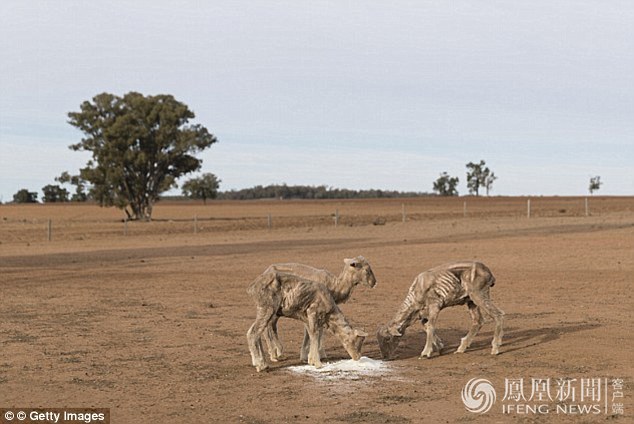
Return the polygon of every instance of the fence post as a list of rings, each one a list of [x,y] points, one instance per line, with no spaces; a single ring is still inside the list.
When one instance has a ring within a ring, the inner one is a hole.
[[[267,219],[268,229],[271,230],[272,226],[272,218],[270,212],[267,217]]]
[[[527,201],[527,218],[530,218],[531,216],[531,202],[530,197]]]
[[[52,220],[50,219],[48,219],[47,230],[47,238],[49,242],[52,240]]]
[[[406,221],[406,214],[405,205],[406,204],[402,203],[402,222],[405,223]]]
[[[589,215],[589,208],[588,199],[586,196],[585,201],[585,216],[588,217]]]

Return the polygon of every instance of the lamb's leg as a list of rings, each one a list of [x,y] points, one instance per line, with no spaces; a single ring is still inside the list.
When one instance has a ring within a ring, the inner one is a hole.
[[[482,326],[484,322],[480,309],[476,304],[471,301],[467,304],[472,321],[471,327],[465,337],[462,338],[459,346],[455,353],[464,353],[471,344],[474,338]]]
[[[275,308],[258,307],[256,319],[250,328],[247,333],[247,338],[253,366],[255,366],[258,372],[265,370],[268,366],[265,361],[261,338],[268,326],[272,317],[275,313]]]
[[[421,353],[420,358],[426,356],[430,358],[433,352],[433,346],[436,339],[435,332],[435,328],[436,322],[440,308],[436,305],[430,305],[428,309],[428,320],[426,324],[426,343],[424,349]]]
[[[308,331],[306,327],[304,329],[304,335],[302,343],[300,350],[300,360],[303,362],[308,362],[308,358],[310,346],[310,340]]]
[[[310,347],[310,340],[308,332],[306,328],[304,330],[304,336],[302,344],[300,351],[300,360],[304,362],[308,362],[308,355]],[[320,328],[318,332],[319,342],[319,354],[321,359],[326,359],[325,350],[323,346],[323,341],[324,333],[323,328]]]
[[[308,356],[308,364],[312,365],[316,368],[321,368],[322,366],[319,355],[319,328],[317,324],[316,319],[314,316],[309,315],[307,328],[310,340],[310,348]]]
[[[265,370],[268,366],[264,358],[263,350],[261,340],[257,334],[259,326],[258,323],[254,323],[249,330],[247,334],[247,337],[252,360],[252,365],[256,367],[256,371],[259,372]]]
[[[272,362],[276,362],[283,359],[283,347],[279,339],[277,328],[277,323],[279,319],[279,316],[275,315],[272,319],[264,335],[264,339],[266,343],[268,348],[269,356]]]
[[[252,365],[257,366],[261,362],[259,348],[258,350],[258,345],[257,340],[255,335],[255,331],[257,323],[255,321],[250,327],[247,333],[247,339],[248,345],[252,360]]]
[[[319,354],[321,359],[327,359],[327,356],[325,352],[324,343],[324,331],[323,327],[320,327],[318,332],[319,344]]]
[[[433,347],[438,351],[439,355],[444,347],[444,343],[441,338],[437,335],[435,331],[434,332],[434,336]]]
[[[495,305],[489,300],[488,302],[489,310],[493,317],[495,321],[496,325],[494,335],[492,342],[492,347],[491,354],[495,355],[499,354],[499,349],[502,343],[503,332],[504,316],[504,312],[502,311]]]
[[[444,343],[442,339],[434,332],[433,348],[437,350],[440,353],[444,347]],[[426,332],[427,330],[427,324],[428,320],[425,316],[421,318],[421,322],[423,325]]]
[[[471,300],[485,312],[493,318],[496,324],[494,335],[492,342],[492,347],[491,354],[495,355],[499,354],[499,348],[502,343],[503,332],[504,314],[496,305],[494,305],[490,299],[487,291],[482,293],[471,293],[470,296]]]

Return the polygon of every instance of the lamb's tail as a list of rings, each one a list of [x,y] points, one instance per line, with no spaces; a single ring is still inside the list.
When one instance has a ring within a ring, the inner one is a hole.
[[[265,272],[259,276],[249,285],[247,289],[247,293],[253,298],[257,297],[257,294],[266,288],[271,286],[275,288],[279,288],[279,282],[277,276],[275,272]]]
[[[487,283],[489,287],[493,287],[495,285],[496,279],[493,275],[491,271],[485,266],[484,265],[484,270],[488,275],[488,279]],[[477,274],[478,264],[479,263],[474,262],[472,266],[471,273],[471,282],[474,282]]]

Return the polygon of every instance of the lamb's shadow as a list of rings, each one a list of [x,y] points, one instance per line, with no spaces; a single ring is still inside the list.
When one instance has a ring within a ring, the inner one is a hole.
[[[555,326],[528,328],[507,327],[504,331],[503,343],[500,349],[500,355],[529,348],[536,345],[552,342],[567,334],[590,330],[600,327],[601,325],[595,322],[571,322]],[[394,359],[407,359],[419,356],[424,347],[426,338],[425,331],[411,331],[403,336],[395,353]],[[462,338],[466,333],[468,329],[438,329],[437,333],[444,342],[444,347],[442,351],[442,356],[455,352]],[[467,352],[473,351],[490,350],[493,331],[479,332]],[[375,357],[380,357],[380,352],[372,346],[368,351],[368,356]],[[435,352],[431,359],[437,358],[439,353]]]

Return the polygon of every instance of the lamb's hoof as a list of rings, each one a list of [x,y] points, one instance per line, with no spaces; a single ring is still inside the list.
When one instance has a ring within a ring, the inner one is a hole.
[[[256,370],[257,372],[261,372],[267,369],[268,369],[268,365],[264,364],[262,365],[260,365],[256,366]]]
[[[276,362],[283,361],[287,359],[284,355],[277,355],[279,356],[272,357],[269,359],[273,362]]]
[[[491,352],[491,355],[498,355],[499,353],[499,349],[497,348],[493,348]]]
[[[423,352],[419,357],[419,359],[430,359],[432,355],[432,354],[430,351],[429,353]]]

